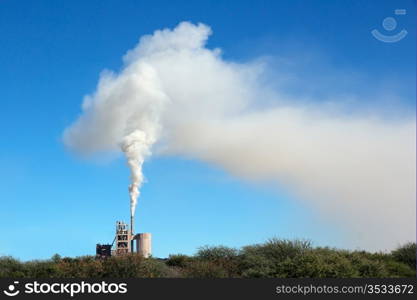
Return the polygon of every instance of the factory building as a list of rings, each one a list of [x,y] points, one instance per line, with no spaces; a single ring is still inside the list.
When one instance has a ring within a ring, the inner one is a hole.
[[[120,256],[125,255],[131,253],[137,253],[143,257],[148,258],[152,253],[152,237],[150,233],[140,233],[135,235],[133,231],[133,218],[131,218],[131,225],[129,230],[128,224],[121,221],[116,221],[116,226],[115,237],[112,244],[96,244],[96,258],[103,258],[111,256]]]

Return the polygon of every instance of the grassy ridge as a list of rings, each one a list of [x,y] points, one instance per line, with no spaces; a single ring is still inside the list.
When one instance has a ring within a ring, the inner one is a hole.
[[[53,278],[104,278],[108,277],[117,278],[148,277],[155,278],[168,277],[203,278],[248,278],[285,277],[297,278],[304,277],[324,277],[328,278],[351,277],[416,277],[416,244],[411,242],[389,253],[371,253],[363,251],[351,251],[317,247],[312,247],[310,242],[301,240],[287,240],[271,239],[265,243],[246,246],[240,249],[236,249],[223,246],[200,248],[194,256],[179,255],[170,255],[168,259],[144,258],[135,254],[105,259],[96,259],[92,256],[88,256],[73,258],[61,258],[58,254],[47,260],[37,260],[26,262],[21,262],[11,257],[0,257],[0,277]]]

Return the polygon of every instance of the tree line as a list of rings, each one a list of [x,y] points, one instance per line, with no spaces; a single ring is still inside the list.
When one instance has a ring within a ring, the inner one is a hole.
[[[408,243],[388,253],[372,253],[364,251],[355,251],[343,250],[325,247],[313,247],[310,241],[302,240],[285,240],[273,238],[264,243],[245,246],[239,249],[222,246],[206,246],[199,248],[195,255],[174,254],[165,259],[153,258],[145,258],[137,254],[99,259],[93,256],[85,256],[73,258],[56,255],[47,260],[35,260],[23,262],[8,256],[0,257],[0,277],[28,278],[177,278],[291,278],[312,277],[335,278],[364,277],[416,277],[416,243]]]

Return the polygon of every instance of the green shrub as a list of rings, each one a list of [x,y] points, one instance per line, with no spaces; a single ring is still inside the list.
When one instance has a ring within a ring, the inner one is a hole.
[[[102,261],[103,269],[105,277],[126,278],[130,278],[141,277],[141,272],[139,272],[140,266],[144,259],[143,257],[135,254],[131,254],[118,257],[111,257],[107,259]]]
[[[414,269],[416,268],[416,258],[417,252],[416,247],[416,243],[411,243],[411,242],[402,246],[391,252],[393,258],[399,262],[403,263]]]
[[[59,263],[61,261],[62,257],[58,254],[54,254],[51,258],[51,262],[52,261],[55,263]]]
[[[105,272],[101,261],[96,259],[92,256],[83,256],[85,257],[69,258],[63,258],[57,262],[57,269],[58,277],[65,278],[77,278],[75,277],[84,278],[99,278],[105,276]]]
[[[368,255],[368,253],[360,252],[353,252],[349,257],[353,266],[354,266],[357,272],[357,277],[363,277],[367,278],[372,277],[390,277],[387,272],[386,267],[383,260],[373,258],[372,255]]]
[[[184,277],[193,278],[224,278],[229,277],[226,269],[219,265],[211,261],[197,260],[188,263],[186,267],[182,271]]]
[[[202,278],[278,278],[322,277],[331,278],[354,277],[416,277],[415,258],[416,244],[411,242],[389,253],[371,253],[364,251],[351,251],[319,247],[313,248],[309,241],[299,240],[292,241],[288,240],[271,239],[264,243],[244,247],[240,250],[223,246],[199,248],[195,256],[178,255],[170,255],[168,259],[145,258],[136,254],[98,259],[92,256],[87,256],[72,258],[55,255],[50,260],[35,260],[27,262],[21,262],[11,257],[0,257],[0,277],[29,278],[148,278],[175,277]]]
[[[156,259],[150,258],[148,258],[143,260],[140,264],[135,277],[148,278],[153,278],[170,277],[174,274],[168,266],[163,262]]]
[[[213,247],[205,246],[200,248],[195,256],[195,259],[201,261],[210,262],[210,263],[218,266],[225,278],[226,277],[240,277],[240,272],[239,268],[241,259],[239,253],[237,249],[221,246]]]
[[[4,256],[6,257],[0,257],[0,277],[26,277],[26,273],[27,273],[24,265],[20,261],[9,256]]]
[[[45,261],[37,261],[36,260],[25,263],[25,267],[26,271],[25,277],[34,278],[56,278],[58,275],[58,269],[56,263],[52,261],[47,260]]]
[[[207,260],[212,261],[228,259],[229,260],[236,258],[238,254],[238,250],[231,248],[223,246],[209,247],[211,246],[204,246],[199,248],[196,257],[203,260]]]
[[[388,260],[385,264],[386,264],[386,268],[387,272],[389,275],[389,277],[416,277],[416,274],[415,269],[410,268],[409,266],[403,263],[392,260]]]
[[[312,249],[310,241],[300,240],[291,241],[289,240],[281,240],[274,238],[269,240],[265,243],[243,247],[241,254],[239,266],[243,277],[256,277],[260,278],[275,277],[284,277],[289,275],[286,269],[288,269],[290,264],[294,258],[303,255]]]
[[[282,261],[288,258],[292,258],[305,252],[312,249],[311,242],[304,240],[293,240],[295,241],[287,240],[281,240],[274,238],[263,244],[261,244],[243,247],[243,255],[251,255],[267,257],[273,261]]]
[[[192,260],[189,256],[180,254],[175,254],[177,255],[169,255],[169,257],[166,262],[166,265],[174,267],[178,267],[181,268],[185,267],[187,263],[188,263]]]
[[[255,255],[252,253],[245,253],[242,257],[240,264],[240,270],[243,278],[263,278],[274,277],[275,269],[275,264],[270,260],[266,257],[261,255]]]

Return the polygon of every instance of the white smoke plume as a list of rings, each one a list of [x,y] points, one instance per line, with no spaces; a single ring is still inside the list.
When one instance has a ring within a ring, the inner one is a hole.
[[[143,177],[142,164],[153,148],[158,155],[178,155],[202,160],[216,165],[246,180],[273,183],[286,186],[316,213],[321,214],[331,222],[344,226],[351,235],[346,237],[351,248],[366,248],[372,250],[390,249],[415,237],[415,121],[413,117],[400,120],[385,120],[381,117],[361,115],[355,116],[333,111],[313,101],[308,104],[265,86],[260,78],[267,65],[259,60],[246,63],[237,63],[224,60],[219,49],[209,49],[204,45],[211,31],[206,25],[183,22],[173,29],[160,30],[141,38],[137,46],[124,56],[124,67],[120,73],[103,72],[95,93],[84,100],[82,116],[64,132],[64,141],[70,147],[85,153],[122,150],[126,155],[132,176],[130,191],[133,214]]]
[[[131,171],[131,183],[129,187],[131,214],[133,217],[137,203],[137,199],[140,193],[139,190],[144,179],[142,171],[142,166],[147,155],[150,155],[150,148],[153,144],[153,140],[149,140],[146,135],[146,133],[140,130],[136,130],[124,138],[121,145],[122,151],[126,154],[127,162]]]
[[[86,96],[82,105],[84,113],[64,134],[64,140],[66,144],[79,151],[88,154],[96,152],[122,150],[126,156],[128,165],[131,171],[131,182],[129,189],[132,216],[134,215],[140,188],[144,179],[142,171],[142,166],[146,157],[151,154],[151,147],[157,139],[160,131],[159,120],[166,97],[161,90],[157,76],[152,66],[144,62],[137,62],[126,67],[120,75],[116,75],[108,71],[103,72],[95,94],[91,96]]]

